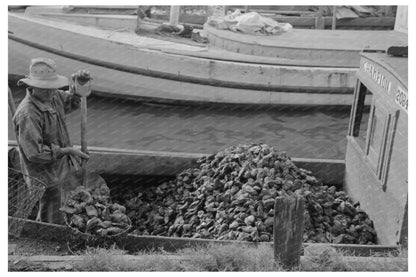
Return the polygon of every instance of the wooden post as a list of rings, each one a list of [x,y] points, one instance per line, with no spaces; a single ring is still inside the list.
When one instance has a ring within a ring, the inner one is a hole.
[[[333,6],[333,10],[332,23],[332,30],[335,30],[336,28],[336,10],[337,10],[336,6]]]
[[[275,202],[274,213],[275,211],[274,220],[274,256],[276,260],[281,262],[283,266],[288,267],[298,266],[300,262],[300,258],[304,231],[304,200],[301,196],[291,196],[277,197]]]
[[[325,21],[323,17],[323,7],[321,6],[319,6],[319,9],[317,17],[315,17],[315,29],[325,29]]]
[[[170,15],[169,24],[172,26],[178,26],[179,24],[180,8],[181,7],[176,5],[174,6],[170,6]]]
[[[141,9],[140,11],[140,6],[138,6],[137,11],[136,25],[135,32],[137,35],[140,31],[140,27],[142,22],[143,17],[142,19]]]
[[[135,33],[138,34],[140,33],[140,29],[143,22],[146,16],[145,11],[149,9],[151,7],[149,6],[137,6],[137,15],[136,22]]]

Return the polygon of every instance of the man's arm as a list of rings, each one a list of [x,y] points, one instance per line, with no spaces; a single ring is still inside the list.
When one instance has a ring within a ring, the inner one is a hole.
[[[77,94],[76,93],[73,84],[70,84],[69,90],[67,91],[58,90],[58,94],[63,104],[65,113],[69,113],[74,110],[78,109],[80,106],[81,100],[81,96]]]
[[[42,129],[40,122],[29,115],[23,115],[16,123],[16,130],[17,140],[21,149],[26,157],[30,162],[46,164],[44,163],[50,163],[60,158],[63,154],[59,146],[53,144],[50,146],[43,144]]]
[[[45,164],[50,163],[59,159],[64,155],[71,155],[85,159],[89,159],[89,156],[78,149],[72,147],[68,147],[62,148],[55,144],[47,145],[43,143],[42,131],[42,127],[39,121],[28,115],[23,115],[16,123],[16,130],[17,140],[19,145],[27,159],[31,162]]]

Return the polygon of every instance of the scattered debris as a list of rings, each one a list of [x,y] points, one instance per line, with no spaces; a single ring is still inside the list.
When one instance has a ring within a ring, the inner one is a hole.
[[[209,25],[214,27],[218,29],[227,29],[235,32],[239,31],[245,33],[257,34],[274,35],[289,31],[293,27],[288,23],[279,23],[271,18],[262,16],[256,12],[251,12],[242,14],[238,8],[232,13],[227,14],[225,17],[210,17],[207,22]]]
[[[198,30],[194,29],[191,36],[192,40],[201,43],[207,43],[209,42],[207,37],[202,30]]]
[[[155,32],[161,34],[170,34],[175,35],[186,38],[190,38],[192,37],[193,27],[187,24],[180,25],[180,24],[176,26],[173,26],[169,24],[164,23],[159,26],[159,27],[155,29]]]

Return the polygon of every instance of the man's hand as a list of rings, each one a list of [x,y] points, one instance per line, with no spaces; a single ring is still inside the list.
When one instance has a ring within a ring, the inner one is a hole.
[[[88,70],[78,70],[76,73],[72,74],[71,78],[75,83],[76,79],[77,79],[80,84],[83,85],[87,82],[92,79]]]
[[[89,81],[92,79],[88,70],[80,70],[71,75],[72,80],[74,84],[75,92],[79,95],[87,97],[90,95],[91,91],[91,87]]]
[[[72,147],[67,147],[65,148],[61,148],[61,151],[65,154],[71,155],[77,157],[88,160],[90,156],[83,152],[79,149]]]

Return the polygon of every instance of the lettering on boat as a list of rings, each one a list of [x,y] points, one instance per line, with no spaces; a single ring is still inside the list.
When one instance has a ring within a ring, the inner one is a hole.
[[[367,61],[363,63],[363,68],[364,72],[368,73],[373,80],[382,88],[390,94],[391,86],[392,85],[390,80],[384,76],[378,68],[369,62],[367,62]]]
[[[402,88],[399,86],[398,86],[395,97],[395,101],[407,114],[408,104],[408,95],[406,91]]]

